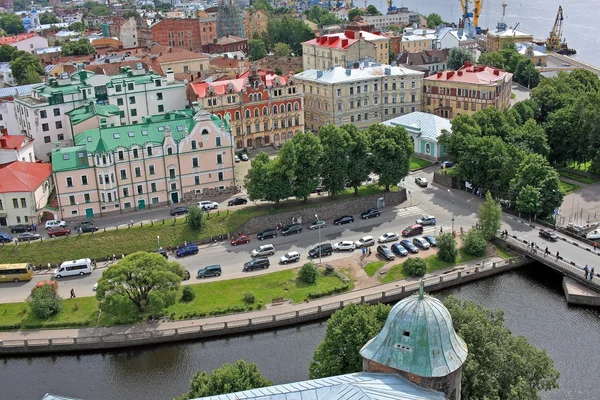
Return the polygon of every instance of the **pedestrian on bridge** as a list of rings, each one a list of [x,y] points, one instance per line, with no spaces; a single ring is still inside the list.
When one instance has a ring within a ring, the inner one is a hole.
[[[559,257],[559,253],[557,250],[556,254],[556,258],[558,261]]]
[[[588,277],[589,269],[587,263],[584,268],[584,278],[587,279]]]
[[[593,246],[594,251],[596,251],[598,246],[598,244],[599,243],[595,242],[594,241]]]
[[[594,272],[594,268],[593,266],[590,272],[590,281],[592,281],[595,271]]]
[[[545,252],[545,256],[549,255],[549,253],[550,253],[548,248],[546,245]]]

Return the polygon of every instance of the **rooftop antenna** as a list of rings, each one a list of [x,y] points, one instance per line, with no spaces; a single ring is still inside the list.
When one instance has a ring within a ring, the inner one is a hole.
[[[505,12],[507,5],[506,1],[503,1],[503,3],[501,5],[503,9],[502,16],[502,21],[504,21],[505,13]]]

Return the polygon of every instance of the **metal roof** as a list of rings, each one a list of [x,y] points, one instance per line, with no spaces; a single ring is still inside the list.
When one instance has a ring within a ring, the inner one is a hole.
[[[422,388],[398,375],[377,373],[359,373],[342,375],[319,379],[291,383],[202,398],[197,400],[240,400],[244,399],[251,400],[445,400],[443,393]]]
[[[370,79],[378,79],[383,76],[404,77],[422,77],[424,73],[401,66],[394,66],[376,63],[368,64],[364,62],[365,68],[346,68],[339,66],[330,67],[326,70],[311,69],[295,75],[295,79],[313,81],[323,83],[337,83]]]
[[[447,130],[448,132],[452,132],[450,120],[438,116],[433,114],[415,111],[383,122],[384,125],[391,126],[403,126],[409,133],[421,138],[432,140],[437,142],[438,137],[441,136],[443,130]]]
[[[91,102],[89,103],[67,112],[73,124],[76,125],[95,116],[100,116],[107,117],[119,115],[120,109],[115,105],[102,105]]]
[[[460,368],[466,359],[468,352],[466,344],[458,335],[453,328],[451,316],[447,308],[438,299],[422,294],[422,286],[420,293],[406,298],[397,303],[392,309],[383,328],[377,336],[369,342],[361,349],[360,353],[364,358],[392,368],[422,377],[443,377]]]
[[[54,149],[52,152],[52,171],[56,172],[89,168],[86,146],[74,146],[72,147]]]
[[[0,88],[0,98],[9,97],[14,96],[17,91],[19,96],[25,96],[29,95],[34,87],[39,86],[39,84],[31,84],[27,85],[23,85],[19,86],[11,87]]]

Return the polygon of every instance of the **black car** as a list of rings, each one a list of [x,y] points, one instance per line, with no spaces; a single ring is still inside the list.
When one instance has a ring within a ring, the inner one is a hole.
[[[318,245],[317,246],[310,250],[308,254],[309,258],[314,258],[330,255],[333,253],[333,249],[331,244],[330,243],[327,243]]]
[[[558,237],[556,233],[548,229],[540,229],[539,234],[540,237],[544,239],[546,239],[550,241],[557,241],[558,239]]]
[[[429,243],[431,247],[437,247],[437,243],[436,238],[430,235],[427,235],[422,237]]]
[[[247,204],[248,200],[244,198],[241,197],[237,197],[228,201],[227,205],[230,206],[240,205]]]
[[[25,232],[23,233],[21,233],[18,237],[18,241],[29,241],[38,240],[41,238],[40,234]]]
[[[362,219],[367,219],[371,218],[378,217],[382,214],[381,213],[378,209],[372,208],[362,213],[361,216]]]
[[[287,236],[288,235],[301,233],[302,229],[302,226],[299,224],[291,224],[293,225],[289,225],[283,228],[281,232],[283,236]]]
[[[385,260],[390,261],[394,260],[395,256],[389,248],[385,245],[379,245],[377,248],[377,254]]]
[[[221,275],[222,271],[222,269],[220,265],[211,265],[201,269],[197,271],[197,277],[202,279],[203,278],[207,277],[216,276],[217,277]]]
[[[411,253],[418,253],[419,251],[419,250],[413,243],[408,240],[404,239],[405,240],[400,241],[400,244],[407,250]]]
[[[30,225],[19,224],[12,227],[11,228],[11,233],[19,233],[28,232],[32,231],[32,226]]]
[[[334,225],[340,225],[344,224],[353,223],[354,221],[354,217],[352,216],[343,216],[334,220]]]
[[[258,240],[262,240],[272,238],[277,237],[277,230],[275,229],[267,229],[263,231],[259,233],[258,232],[257,238]]]
[[[189,210],[187,206],[180,206],[170,210],[170,215],[174,216],[177,215],[181,215],[189,213]]]
[[[86,233],[95,232],[99,230],[100,229],[96,226],[92,225],[87,225],[87,224],[79,227],[79,232],[82,233]]]
[[[246,263],[245,263],[243,267],[244,272],[248,271],[252,271],[258,269],[262,269],[269,268],[270,264],[268,258],[256,258]]]
[[[79,222],[79,223],[75,225],[74,230],[78,231],[82,230],[82,227],[85,226],[93,226],[94,224],[95,223],[91,220],[84,220],[86,221]]]

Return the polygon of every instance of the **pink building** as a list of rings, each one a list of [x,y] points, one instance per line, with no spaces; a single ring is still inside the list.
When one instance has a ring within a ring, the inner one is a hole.
[[[140,124],[120,126],[110,126],[87,130],[75,136],[75,146],[53,150],[52,156],[52,168],[57,190],[60,218],[73,218],[84,215],[88,218],[119,212],[133,211],[175,203],[190,202],[209,197],[233,192],[235,187],[231,130],[228,123],[205,111],[184,110],[143,118]]]

